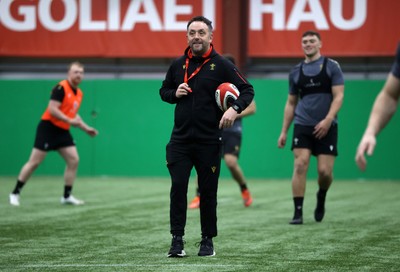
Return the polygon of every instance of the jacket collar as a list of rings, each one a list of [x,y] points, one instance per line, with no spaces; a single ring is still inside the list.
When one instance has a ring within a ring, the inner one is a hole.
[[[194,56],[190,47],[187,47],[185,51],[185,55],[190,59],[199,59],[199,58],[203,59],[207,59],[211,57],[213,50],[213,44],[210,44],[210,48],[200,57],[196,56]]]

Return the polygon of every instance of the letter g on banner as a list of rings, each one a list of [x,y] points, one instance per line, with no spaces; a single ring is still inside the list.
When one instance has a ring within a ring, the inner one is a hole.
[[[64,5],[64,17],[60,20],[54,20],[52,13],[52,0],[38,0],[38,6],[36,1],[32,1],[32,4],[24,4],[11,0],[0,0],[0,22],[7,28],[13,31],[23,32],[36,30],[38,20],[48,31],[58,32],[67,30],[73,26],[76,21],[78,14],[77,4],[75,0],[61,0],[56,3]],[[19,20],[13,16],[12,10],[14,7],[18,11],[15,13],[21,16],[23,20]],[[38,14],[38,18],[36,18],[36,14]],[[12,6],[16,4],[16,7]]]

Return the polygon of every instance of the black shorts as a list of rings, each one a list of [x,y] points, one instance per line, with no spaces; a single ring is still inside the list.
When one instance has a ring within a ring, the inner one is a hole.
[[[56,126],[49,121],[41,120],[37,127],[36,136],[34,144],[34,147],[40,150],[45,151],[57,150],[61,148],[71,146],[75,146],[75,144],[71,134],[69,130],[62,129]]]
[[[242,138],[240,133],[234,132],[223,131],[222,135],[223,147],[223,155],[227,154],[231,154],[239,158],[240,151],[241,145],[241,138]]]
[[[317,156],[321,154],[331,155],[336,156],[338,155],[337,145],[338,139],[338,125],[335,123],[333,123],[326,136],[322,139],[318,139],[313,135],[314,127],[312,126],[295,125],[293,131],[292,150],[296,148],[304,148],[312,150],[312,155]]]

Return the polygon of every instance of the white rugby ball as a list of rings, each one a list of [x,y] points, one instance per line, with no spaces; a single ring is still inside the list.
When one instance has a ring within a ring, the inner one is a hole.
[[[215,99],[217,104],[220,109],[224,112],[230,107],[231,107],[234,101],[239,97],[240,93],[236,86],[235,85],[231,83],[226,82],[221,84],[220,84],[215,92]]]

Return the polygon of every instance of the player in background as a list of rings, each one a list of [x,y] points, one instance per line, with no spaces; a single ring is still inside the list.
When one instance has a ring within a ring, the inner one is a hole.
[[[16,206],[20,206],[20,196],[21,190],[33,173],[45,158],[48,151],[57,151],[66,162],[66,168],[64,174],[64,179],[65,183],[63,196],[61,198],[61,204],[81,205],[85,202],[76,198],[71,194],[77,171],[79,160],[79,156],[74,141],[70,132],[70,126],[78,127],[91,136],[95,136],[98,134],[97,130],[87,125],[79,115],[78,111],[82,100],[83,94],[81,90],[78,86],[81,82],[84,76],[84,66],[78,62],[74,62],[69,65],[67,79],[60,82],[53,88],[48,106],[42,116],[37,128],[35,142],[28,161],[24,165],[20,171],[16,185],[9,197],[10,204]]]
[[[306,178],[311,155],[317,157],[318,182],[317,203],[314,213],[314,217],[317,222],[321,222],[325,213],[325,201],[327,192],[333,180],[333,170],[335,159],[338,154],[337,150],[338,130],[337,115],[342,105],[344,94],[344,83],[343,74],[337,62],[321,55],[320,51],[322,44],[319,32],[307,31],[302,36],[301,42],[305,60],[294,67],[289,76],[289,93],[285,107],[282,129],[278,141],[278,147],[283,148],[286,143],[288,129],[294,119],[294,125],[292,146],[291,148],[294,154],[294,169],[292,179],[292,191],[294,206],[294,215],[289,224],[303,224],[303,204],[306,185]]]
[[[225,163],[229,170],[234,180],[236,181],[240,188],[244,206],[248,207],[253,203],[253,199],[247,186],[246,180],[243,172],[238,162],[239,155],[240,155],[242,136],[242,118],[254,114],[256,111],[256,106],[253,100],[252,103],[243,111],[238,115],[232,127],[224,129],[222,133],[223,149],[223,156]],[[196,195],[190,203],[188,208],[193,209],[199,208],[200,204],[200,194],[197,183],[197,177],[196,179]],[[235,64],[235,60],[233,56],[229,54],[222,55],[234,64]]]
[[[171,178],[170,201],[170,232],[172,236],[171,245],[167,257],[181,257],[185,256],[183,237],[184,238],[187,215],[187,196],[189,180],[191,171],[194,167],[198,176],[199,189],[202,197],[200,208],[201,240],[198,256],[215,256],[213,240],[217,235],[217,192],[221,161],[222,129],[231,127],[236,118],[251,102],[254,96],[254,91],[252,86],[230,61],[218,54],[212,45],[213,35],[212,22],[203,16],[197,16],[188,21],[186,36],[188,45],[183,55],[174,60],[168,70],[159,92],[162,100],[171,104],[175,104],[174,123],[170,140],[166,147],[166,155],[167,165]],[[228,81],[236,86],[240,92],[240,96],[227,111],[223,112],[218,108],[215,99],[215,91],[220,84]]]
[[[382,89],[376,98],[370,115],[367,127],[358,146],[356,153],[355,160],[359,168],[363,171],[365,171],[367,164],[365,153],[369,156],[372,156],[376,145],[376,138],[380,131],[385,128],[397,109],[400,95],[400,42],[397,48],[396,56],[390,72]]]

